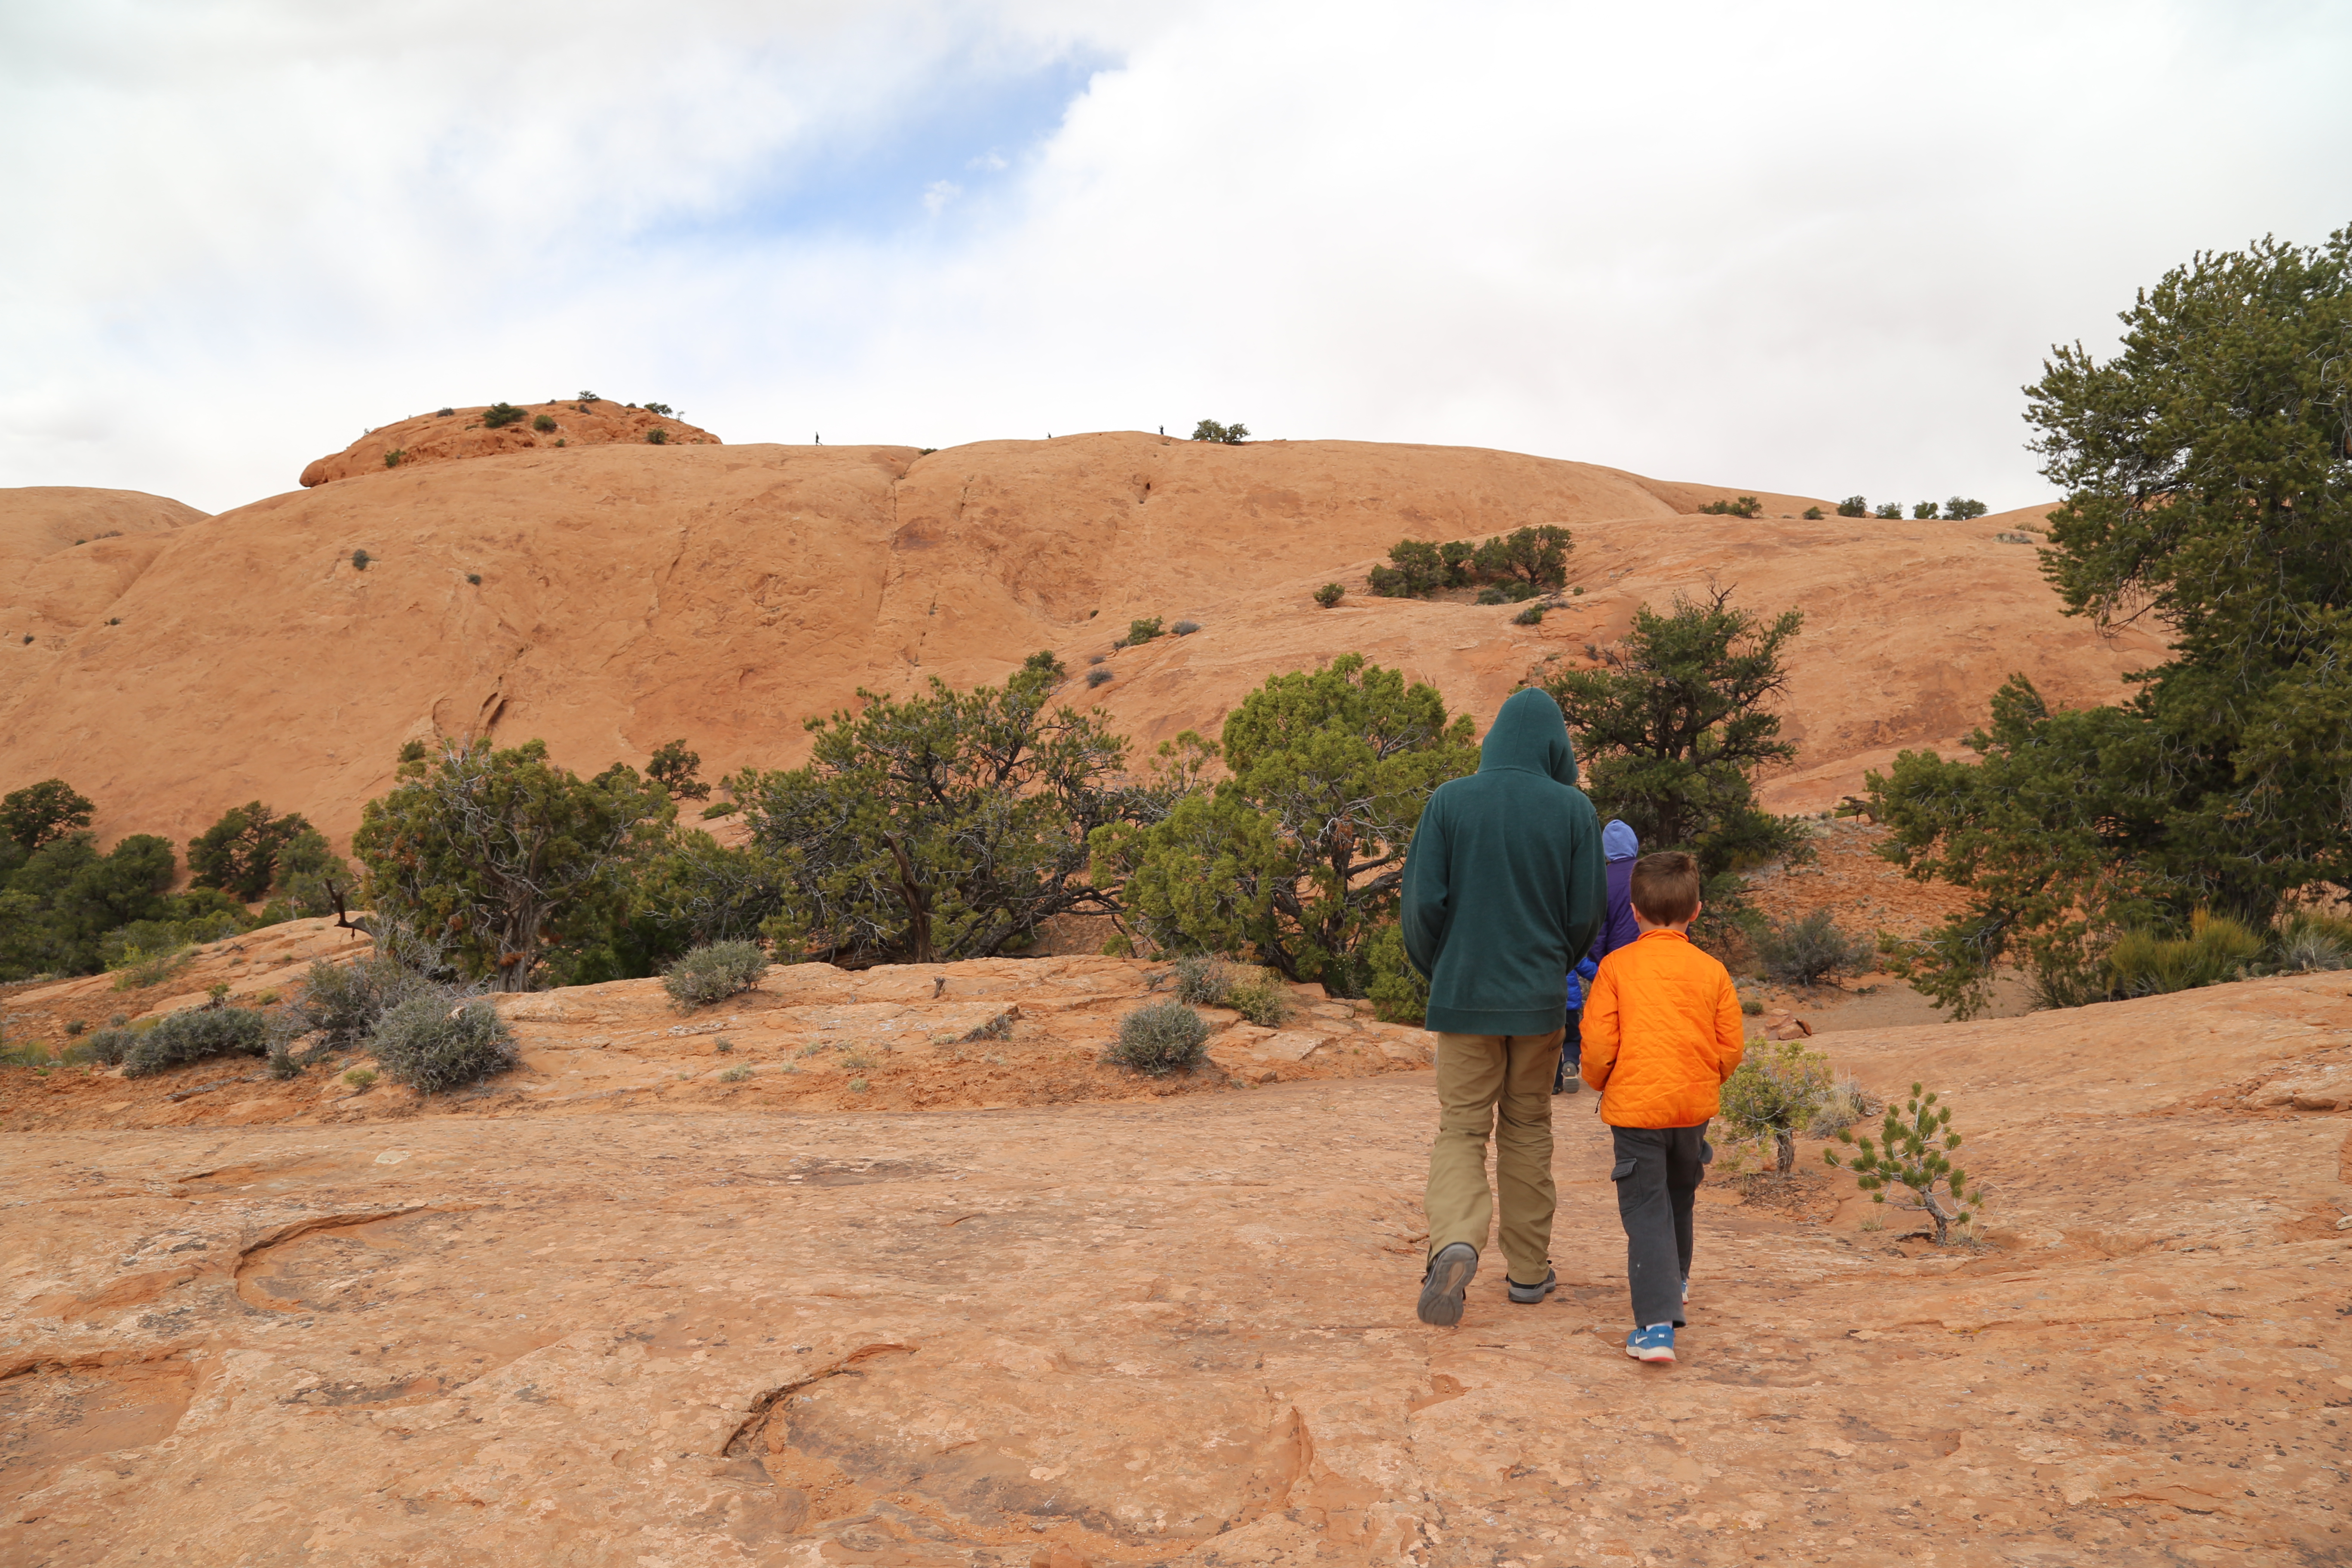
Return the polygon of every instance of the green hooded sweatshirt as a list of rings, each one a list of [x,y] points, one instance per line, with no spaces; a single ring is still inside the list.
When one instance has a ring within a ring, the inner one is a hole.
[[[1559,707],[1548,692],[1528,688],[1508,698],[1483,742],[1477,773],[1447,782],[1432,794],[1411,842],[1402,883],[1402,933],[1409,958],[1431,984],[1425,1026],[1433,1031],[1498,1036],[1543,1035],[1565,1025],[1564,976],[1589,947],[1606,913],[1605,862],[1595,809],[1579,788],[1573,748]]]

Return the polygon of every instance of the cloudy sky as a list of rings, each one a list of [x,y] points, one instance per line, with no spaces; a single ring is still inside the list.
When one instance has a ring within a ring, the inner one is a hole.
[[[2110,342],[2116,310],[2173,263],[2265,233],[2312,243],[2352,216],[2352,5],[2291,1],[1609,5],[1010,0],[573,0],[561,6],[447,0],[326,6],[312,0],[0,0],[0,482],[148,489],[216,510],[291,487],[302,465],[375,426],[440,405],[572,394],[667,402],[730,441],[956,442],[1242,419],[1258,435],[1481,445],[1608,463],[1660,477],[1906,500],[1968,492],[2000,509],[2045,496],[2021,444],[2020,392],[2053,341]]]

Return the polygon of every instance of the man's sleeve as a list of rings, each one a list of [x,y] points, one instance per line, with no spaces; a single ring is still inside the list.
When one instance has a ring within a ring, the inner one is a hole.
[[[1745,1045],[1743,1016],[1736,989],[1726,973],[1719,984],[1716,1026],[1719,1079],[1726,1080],[1736,1071],[1743,1060]]]
[[[1581,1044],[1581,1077],[1595,1090],[1604,1090],[1620,1047],[1620,1016],[1615,968],[1604,960],[1591,984],[1580,1029]]]
[[[1423,979],[1431,978],[1449,919],[1449,847],[1440,802],[1433,796],[1423,811],[1409,845],[1402,885],[1401,931],[1409,961]]]
[[[1605,927],[1608,905],[1607,876],[1597,816],[1590,802],[1580,795],[1580,804],[1571,852],[1567,912],[1568,952],[1578,956],[1591,951],[1596,937]]]

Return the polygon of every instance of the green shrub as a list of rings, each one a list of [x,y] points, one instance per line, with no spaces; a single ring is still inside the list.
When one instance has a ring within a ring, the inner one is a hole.
[[[1855,495],[1849,497],[1839,502],[1835,510],[1838,516],[1849,518],[1863,518],[1869,514],[1864,496]]]
[[[753,1068],[748,1065],[740,1065],[726,1069],[718,1075],[718,1081],[730,1084],[741,1082],[749,1079],[755,1075]]]
[[[1292,995],[1277,976],[1269,972],[1259,971],[1254,977],[1237,981],[1229,987],[1224,1005],[1235,1010],[1249,1023],[1266,1027],[1279,1027],[1291,1016]]]
[[[1205,1058],[1205,1042],[1210,1032],[1207,1024],[1192,1008],[1174,999],[1149,1004],[1126,1015],[1121,1020],[1118,1038],[1106,1055],[1106,1061],[1150,1076],[1161,1076],[1195,1068]]]
[[[1126,640],[1130,647],[1155,639],[1163,634],[1162,619],[1156,617],[1139,618],[1131,621]]]
[[[1090,688],[1097,688],[1114,679],[1114,671],[1105,667],[1097,667],[1089,670],[1087,677],[1087,685]]]
[[[384,1014],[418,994],[439,992],[434,982],[396,962],[390,954],[376,952],[351,963],[339,964],[322,959],[314,962],[306,973],[300,993],[287,1011],[288,1025],[297,1032],[318,1032],[325,1046],[347,1047],[357,1045],[372,1033]]]
[[[1801,515],[1804,520],[1811,521],[1820,521],[1824,519],[1825,515],[1819,505],[1808,507]]]
[[[1573,544],[1570,531],[1556,525],[1526,526],[1478,544],[1471,562],[1477,574],[1489,580],[1528,588],[1528,592],[1561,587],[1565,580],[1565,560]]]
[[[1420,1025],[1424,1019],[1428,998],[1428,984],[1410,964],[1402,942],[1401,927],[1393,921],[1375,932],[1366,947],[1367,996],[1372,1002],[1376,1016],[1386,1022]]]
[[[1528,605],[1512,617],[1513,624],[1520,626],[1533,626],[1540,624],[1546,613],[1546,606],[1539,603]]]
[[[2169,993],[2242,979],[2263,953],[2263,938],[2236,920],[2199,910],[2192,915],[2190,933],[2185,939],[2170,939],[2147,930],[2128,931],[2116,940],[2105,957],[2105,966],[2117,994],[2128,997]]]
[[[363,547],[353,551],[350,558],[351,563],[355,570],[364,572],[368,567],[373,558]]]
[[[1370,574],[1371,591],[1378,596],[1417,597],[1445,585],[1450,573],[1438,544],[1405,538],[1390,548],[1391,567],[1373,567]]]
[[[646,441],[649,444],[667,444],[669,439],[668,433],[665,427],[657,426],[646,431]]]
[[[125,1055],[125,1078],[142,1078],[182,1065],[227,1055],[262,1056],[269,1048],[271,1031],[268,1016],[253,1009],[207,1006],[173,1013],[136,1037]]]
[[[1175,999],[1192,1006],[1226,1006],[1237,979],[1232,964],[1216,955],[1191,955],[1179,959],[1173,967]]]
[[[79,1040],[66,1052],[63,1059],[71,1062],[87,1062],[111,1067],[122,1065],[138,1037],[135,1032],[119,1026],[101,1029],[83,1039]]]
[[[2304,911],[2289,918],[2279,930],[2280,968],[2289,973],[2342,970],[2352,965],[2352,921]]]
[[[467,999],[450,990],[438,988],[412,997],[391,1009],[378,1021],[370,1047],[386,1075],[426,1096],[474,1083],[515,1066],[517,1052],[510,1029],[485,998]]]
[[[756,988],[771,962],[758,943],[745,940],[730,940],[696,946],[667,967],[663,975],[663,987],[682,1012]]]
[[[1761,1000],[1754,997],[1747,997],[1742,1000],[1741,1008],[1743,1014],[1750,1016],[1760,1016],[1764,1009]]]
[[[1199,421],[1191,437],[1192,440],[1225,444],[1244,444],[1249,434],[1245,426],[1237,422],[1227,426],[1207,418]]]
[[[1169,629],[1177,637],[1187,637],[1195,633],[1201,629],[1201,624],[1191,620],[1179,620]]]
[[[551,415],[543,412],[533,417],[532,426],[534,430],[542,434],[554,432],[558,427],[558,423]]]
[[[1794,1168],[1796,1131],[1810,1126],[1833,1096],[1832,1079],[1826,1058],[1795,1041],[1752,1045],[1741,1065],[1721,1087],[1721,1116],[1734,1137],[1774,1138],[1777,1173],[1785,1176]]]
[[[1901,502],[1885,502],[1874,509],[1874,514],[1876,519],[1888,521],[1900,520],[1903,516],[1903,508]]]
[[[1965,1172],[1949,1162],[1948,1153],[1962,1145],[1962,1136],[1949,1131],[1950,1107],[1936,1110],[1937,1096],[1914,1082],[1906,1107],[1908,1117],[1888,1107],[1882,1130],[1882,1148],[1866,1136],[1859,1140],[1859,1152],[1842,1162],[1835,1150],[1823,1150],[1825,1163],[1833,1168],[1849,1168],[1857,1173],[1857,1185],[1872,1194],[1874,1203],[1885,1204],[1886,1188],[1896,1185],[1909,1189],[1935,1224],[1937,1245],[1946,1244],[1951,1225],[1968,1226],[1981,1206],[1981,1193],[1969,1196]],[[1937,1195],[1939,1184],[1955,1207],[1947,1211]],[[1840,1132],[1837,1141],[1851,1146],[1857,1142],[1850,1132]]]
[[[1313,597],[1319,607],[1328,608],[1337,605],[1344,595],[1345,591],[1342,584],[1333,582],[1325,584],[1315,591]]]
[[[379,1076],[373,1069],[363,1068],[354,1068],[342,1074],[342,1080],[362,1093],[373,1087]]]
[[[1726,515],[1749,519],[1759,516],[1762,510],[1762,504],[1757,496],[1742,495],[1732,500],[1717,500],[1704,504],[1697,509],[1703,514]]]
[[[397,468],[406,455],[404,448],[392,448],[383,453],[383,465],[388,468]]]
[[[1874,965],[1876,950],[1874,941],[1849,937],[1837,927],[1829,910],[1818,909],[1798,921],[1768,921],[1751,938],[1766,973],[1783,984],[1811,986],[1834,974],[1866,973]]]
[[[452,407],[446,406],[436,410],[436,417],[446,417],[453,416],[457,411]]]
[[[1498,605],[1507,602],[1503,590],[1497,586],[1489,585],[1481,589],[1475,603],[1481,605]]]
[[[479,585],[483,580],[478,573],[467,573],[465,577],[469,585]]]
[[[526,417],[526,410],[501,401],[493,405],[483,414],[480,422],[487,428],[497,429],[520,422]]]
[[[1938,516],[1938,503],[1931,500],[1924,500],[1916,504],[1912,510],[1913,520],[1933,520]]]
[[[1968,521],[1985,516],[1989,510],[1985,504],[1976,500],[1954,496],[1944,504],[1944,515],[1948,518],[1958,521]]]

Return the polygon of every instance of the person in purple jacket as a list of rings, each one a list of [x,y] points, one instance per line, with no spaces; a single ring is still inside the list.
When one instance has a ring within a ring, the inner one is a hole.
[[[1622,820],[1613,818],[1603,826],[1601,833],[1608,900],[1603,923],[1587,956],[1566,977],[1567,1023],[1554,1089],[1554,1095],[1580,1091],[1580,1012],[1584,1003],[1586,988],[1597,970],[1599,961],[1618,947],[1629,945],[1641,935],[1631,903],[1629,879],[1641,849],[1636,833]]]

